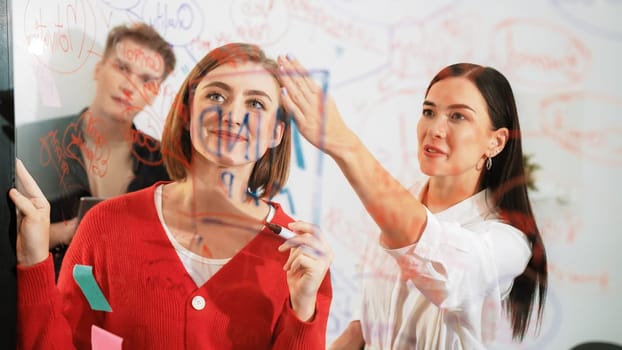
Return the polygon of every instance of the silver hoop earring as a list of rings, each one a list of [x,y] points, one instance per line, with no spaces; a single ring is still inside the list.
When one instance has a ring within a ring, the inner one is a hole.
[[[485,165],[487,170],[490,170],[492,166],[492,160],[489,156],[486,161],[486,164]]]

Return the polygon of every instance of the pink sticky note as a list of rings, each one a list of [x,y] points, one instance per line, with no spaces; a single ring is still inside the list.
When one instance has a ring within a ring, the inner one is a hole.
[[[41,103],[45,106],[52,107],[61,107],[61,103],[57,85],[51,73],[48,68],[38,64],[34,64],[35,73],[38,80],[38,85],[39,95],[41,99]]]
[[[123,338],[122,338],[99,327],[92,325],[92,331],[91,336],[92,350],[121,350]]]

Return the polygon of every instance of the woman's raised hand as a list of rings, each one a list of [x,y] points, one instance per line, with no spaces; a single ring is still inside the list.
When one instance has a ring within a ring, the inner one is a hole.
[[[292,115],[301,134],[313,145],[331,155],[339,152],[351,142],[354,135],[344,122],[333,99],[326,93],[322,89],[312,78],[309,73],[295,58],[279,56],[278,61],[280,72],[280,79],[283,86],[282,91],[282,98],[285,109]]]

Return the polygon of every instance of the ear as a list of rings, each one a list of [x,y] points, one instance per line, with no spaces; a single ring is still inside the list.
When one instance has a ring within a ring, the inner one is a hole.
[[[274,129],[270,143],[269,148],[273,148],[278,146],[281,142],[283,137],[285,127],[285,123],[281,121],[277,121],[277,122]]]
[[[509,130],[506,128],[500,128],[494,131],[493,130],[491,137],[489,145],[488,154],[489,157],[493,157],[500,153],[504,148],[509,138]]]

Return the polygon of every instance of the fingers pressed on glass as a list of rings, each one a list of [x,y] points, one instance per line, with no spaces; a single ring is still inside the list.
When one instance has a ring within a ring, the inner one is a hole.
[[[18,215],[22,216],[22,212],[25,216],[32,215],[35,208],[31,201],[27,198],[20,192],[16,189],[10,189],[9,195],[15,206],[17,210]]]
[[[283,106],[288,113],[288,114],[292,116],[295,122],[300,122],[304,115],[298,106],[297,102],[292,99],[287,89],[285,83],[281,94]]]
[[[296,58],[287,56],[287,60],[291,65],[293,69],[300,77],[301,84],[310,92],[316,95],[320,90],[319,86],[315,82],[311,77],[311,73],[304,67],[300,63]]]
[[[44,198],[44,195],[35,181],[25,167],[21,160],[16,159],[16,174],[18,189],[23,195],[28,196]]]
[[[285,89],[282,94],[289,98],[296,106],[301,108],[305,107],[309,102],[305,95],[305,93],[300,87],[300,85],[292,75],[290,71],[285,67],[280,67],[280,79],[282,84]]]
[[[290,58],[279,58],[282,76],[290,83],[285,85],[293,95],[297,91],[301,93],[309,103],[313,102],[312,96],[317,90],[313,85],[313,81],[310,79],[309,74],[300,64],[296,64]]]

